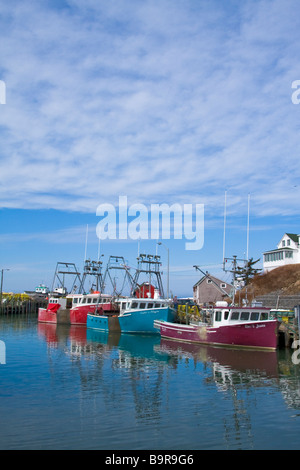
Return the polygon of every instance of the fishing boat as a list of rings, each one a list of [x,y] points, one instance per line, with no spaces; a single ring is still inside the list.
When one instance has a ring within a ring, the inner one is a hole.
[[[118,314],[107,315],[107,312],[100,313],[96,312],[93,314],[89,313],[87,316],[87,327],[96,329],[107,332],[114,331],[119,331],[123,333],[131,333],[158,334],[157,329],[154,328],[154,321],[159,320],[172,321],[175,317],[175,311],[170,304],[165,299],[155,298],[134,298],[120,299],[116,301],[116,305],[118,305]]]
[[[115,305],[111,296],[103,294],[99,292],[95,292],[87,294],[70,294],[64,297],[53,296],[49,298],[48,304],[46,308],[39,308],[38,315],[38,322],[55,323],[63,323],[75,325],[86,325],[88,312],[103,314],[105,312],[115,312],[117,307]]]
[[[138,267],[135,276],[132,281],[132,291],[133,295],[126,298],[120,298],[115,301],[118,306],[118,313],[112,315],[93,313],[88,313],[87,318],[87,327],[96,329],[108,332],[117,331],[125,333],[159,334],[154,325],[154,320],[168,321],[166,322],[174,321],[176,313],[169,299],[164,299],[160,270],[160,256],[140,255],[138,258]],[[148,282],[139,283],[139,278],[142,273],[146,274],[149,280]],[[157,281],[157,286],[154,286],[153,279]]]
[[[177,341],[206,344],[259,349],[268,350],[273,350],[277,348],[278,342],[278,321],[270,318],[270,309],[259,307],[237,307],[225,305],[223,301],[221,306],[217,305],[212,311],[210,317],[198,322],[190,322],[190,324],[183,324],[160,321],[155,321],[154,325],[160,333],[161,337]]]
[[[38,322],[49,323],[70,323],[70,310],[72,306],[77,304],[78,301],[82,295],[80,294],[70,294],[64,297],[63,297],[54,294],[49,297],[47,307],[43,308],[39,308],[38,313]]]
[[[102,294],[98,292],[88,294],[84,294],[78,298],[74,298],[72,307],[70,310],[70,323],[73,325],[87,325],[87,317],[88,313],[101,315],[108,314],[114,314],[118,312],[118,305],[116,305],[112,296],[107,294]]]

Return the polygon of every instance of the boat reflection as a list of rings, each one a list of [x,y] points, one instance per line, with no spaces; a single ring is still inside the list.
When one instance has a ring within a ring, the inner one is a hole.
[[[190,343],[178,342],[162,338],[160,344],[160,350],[175,357],[188,357],[193,360],[196,365],[199,362],[213,364],[218,367],[231,372],[241,372],[246,374],[263,375],[272,378],[278,377],[278,364],[276,351],[270,351],[250,350],[234,348],[228,348]]]
[[[83,370],[82,365],[84,360],[89,363],[89,367],[85,366],[85,387],[94,382],[96,388],[99,373],[106,363],[110,362],[110,371],[126,370],[134,383],[139,378],[147,378],[151,375],[159,376],[160,381],[167,380],[166,374],[162,380],[164,370],[181,368],[182,363],[188,361],[196,369],[200,365],[205,367],[205,384],[214,383],[219,391],[225,391],[231,388],[264,387],[274,387],[280,391],[288,407],[300,410],[300,369],[291,360],[292,351],[288,350],[278,351],[265,351],[228,348],[188,343],[181,343],[156,336],[146,336],[103,332],[91,329],[78,325],[74,326],[38,323],[38,335],[44,338],[49,349],[60,349],[73,360],[81,362],[81,374]],[[90,367],[93,362],[95,367]]]

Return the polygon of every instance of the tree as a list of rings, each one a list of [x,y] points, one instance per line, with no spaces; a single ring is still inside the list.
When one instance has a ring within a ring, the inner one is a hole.
[[[247,286],[253,277],[261,271],[261,269],[256,268],[252,267],[261,259],[258,259],[254,261],[253,258],[251,258],[246,262],[244,267],[237,267],[236,272],[235,270],[236,277],[242,278],[244,282],[245,286]]]

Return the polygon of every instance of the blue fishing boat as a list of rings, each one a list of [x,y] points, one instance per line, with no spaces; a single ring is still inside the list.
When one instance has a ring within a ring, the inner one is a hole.
[[[160,256],[140,255],[138,259],[138,266],[135,277],[132,280],[132,289],[133,295],[126,298],[119,298],[114,301],[117,306],[117,314],[107,315],[100,311],[87,315],[87,328],[93,328],[101,331],[112,332],[130,333],[153,334],[159,334],[154,325],[155,320],[174,322],[176,313],[169,298],[165,299],[163,295],[163,289],[160,271]],[[138,282],[141,274],[147,274],[149,281],[142,284]],[[156,279],[157,287],[153,286]]]
[[[119,306],[119,315],[87,314],[87,328],[92,328],[103,331],[109,332],[118,331],[126,333],[158,334],[158,330],[154,328],[154,321],[158,320],[172,322],[175,320],[175,311],[167,300],[164,299],[132,298],[117,300],[115,304]]]

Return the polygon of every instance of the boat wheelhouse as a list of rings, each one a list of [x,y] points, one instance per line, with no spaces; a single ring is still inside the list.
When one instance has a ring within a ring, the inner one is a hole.
[[[38,294],[45,294],[45,295],[49,293],[50,292],[49,288],[45,285],[43,284],[41,284],[35,288],[35,293]]]
[[[88,313],[94,314],[95,313],[101,314],[108,313],[113,314],[118,312],[118,306],[114,301],[111,295],[105,294],[101,294],[98,292],[88,294],[80,295],[74,298],[72,307],[70,310],[70,324],[87,325],[87,317]]]

